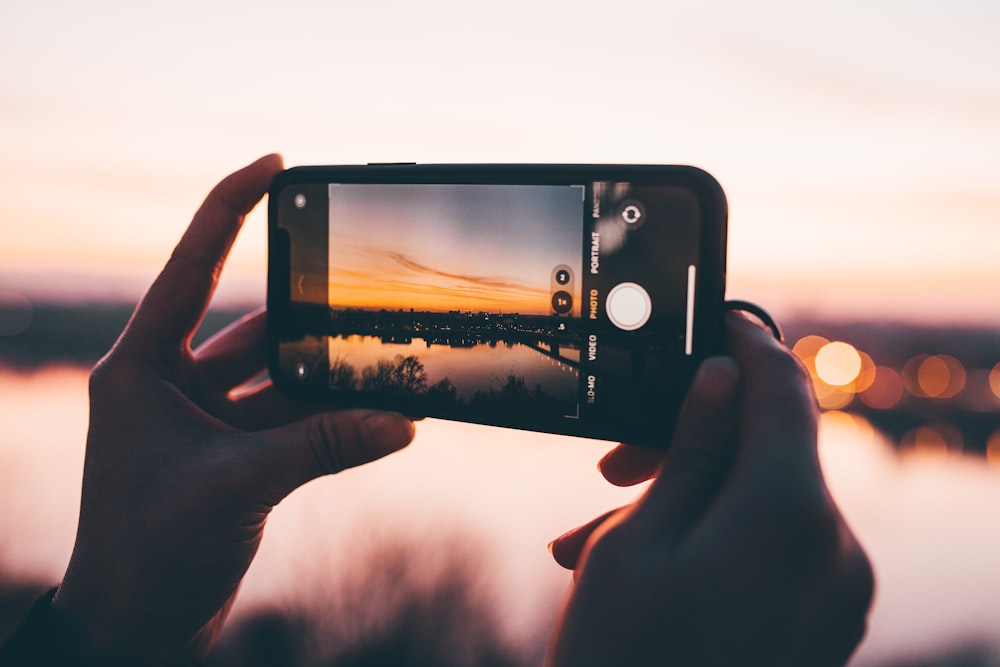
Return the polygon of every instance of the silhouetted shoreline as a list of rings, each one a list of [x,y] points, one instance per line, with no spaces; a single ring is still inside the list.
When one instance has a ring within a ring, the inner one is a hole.
[[[27,327],[15,335],[0,335],[0,367],[26,372],[50,365],[62,365],[90,367],[110,349],[132,314],[136,304],[123,302],[84,302],[76,303],[32,303],[27,314],[22,307],[16,311],[0,303],[0,321],[27,321]],[[209,309],[193,343],[196,344],[252,310],[249,305]]]

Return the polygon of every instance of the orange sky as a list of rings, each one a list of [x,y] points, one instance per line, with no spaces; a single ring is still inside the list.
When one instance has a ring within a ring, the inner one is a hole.
[[[431,312],[441,312],[453,310],[478,312],[483,311],[494,313],[548,314],[552,308],[546,309],[548,290],[535,290],[526,296],[523,290],[506,290],[500,291],[484,288],[466,288],[463,284],[444,281],[440,284],[416,283],[408,281],[385,280],[376,285],[367,280],[363,284],[331,282],[331,292],[338,296],[331,306],[338,308],[355,308],[396,310],[400,308]]]
[[[731,207],[730,284],[735,295],[837,314],[898,312],[927,318],[1000,321],[988,286],[1000,284],[1000,79],[994,73],[1000,58],[1000,5],[987,1],[953,3],[943,15],[935,7],[852,1],[830,6],[794,2],[621,4],[511,2],[502,7],[437,2],[391,9],[323,3],[294,3],[281,11],[241,4],[241,13],[187,0],[159,8],[114,1],[100,11],[67,3],[54,14],[45,4],[14,0],[0,26],[0,54],[7,63],[0,76],[0,288],[72,294],[108,277],[124,291],[141,289],[169,253],[194,208],[215,179],[262,153],[281,150],[290,164],[414,160],[424,162],[648,162],[697,164],[715,175],[727,190]],[[236,248],[224,291],[259,300],[263,294],[264,224],[256,213]]]

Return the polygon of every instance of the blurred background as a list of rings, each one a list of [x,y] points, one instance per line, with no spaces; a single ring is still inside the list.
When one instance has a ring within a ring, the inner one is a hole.
[[[260,2],[84,3],[8,0],[0,11],[0,553],[0,634],[5,634],[34,594],[58,581],[72,548],[87,418],[86,371],[111,343],[207,191],[219,178],[266,152],[282,151],[288,165],[379,162],[638,162],[695,164],[715,174],[730,197],[729,297],[755,300],[771,310],[812,372],[823,411],[821,454],[832,491],[874,560],[879,585],[868,636],[852,665],[1000,665],[1000,76],[1000,3],[984,0],[939,3],[880,0],[721,2]],[[609,444],[427,420],[409,450],[364,468],[311,483],[277,507],[214,664],[376,664],[429,639],[422,664],[537,664],[569,576],[552,563],[545,544],[563,531],[638,494],[608,487],[594,466]],[[251,215],[227,268],[206,328],[211,329],[264,302],[265,218],[262,207]]]

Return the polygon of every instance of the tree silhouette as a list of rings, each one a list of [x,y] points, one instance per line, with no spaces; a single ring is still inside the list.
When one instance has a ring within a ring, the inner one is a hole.
[[[424,366],[415,355],[411,355],[404,357],[401,355],[397,355],[394,359],[395,367],[393,371],[394,377],[397,381],[402,393],[413,394],[421,393],[427,390],[427,375]]]
[[[428,388],[426,394],[428,401],[438,406],[447,406],[461,403],[457,393],[457,387],[451,382],[449,378],[445,377]]]
[[[350,364],[338,357],[330,360],[329,377],[329,386],[335,389],[342,390],[354,390],[357,385],[357,373],[355,368]]]
[[[396,355],[393,360],[380,360],[374,365],[363,368],[360,388],[364,391],[383,393],[413,395],[427,392],[427,374],[423,365],[415,355],[404,356]]]

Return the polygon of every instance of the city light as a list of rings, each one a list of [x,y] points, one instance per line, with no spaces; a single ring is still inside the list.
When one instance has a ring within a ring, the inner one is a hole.
[[[915,397],[946,400],[953,398],[962,392],[966,385],[967,371],[960,361],[949,355],[940,354],[934,355],[921,354],[913,357],[904,365],[902,375],[906,390]]]
[[[878,366],[875,370],[873,382],[859,396],[860,400],[870,408],[881,410],[887,410],[896,406],[903,397],[904,389],[902,378],[896,370],[885,366]]]
[[[961,453],[963,446],[963,438],[961,432],[954,425],[939,422],[934,424],[923,425],[904,434],[900,441],[900,447],[901,451],[907,451],[923,455],[944,456],[950,453]]]
[[[875,381],[876,375],[876,366],[872,358],[865,352],[858,350],[861,361],[861,368],[853,384],[854,391],[859,394],[869,389]]]
[[[917,370],[917,382],[921,391],[928,397],[941,397],[948,388],[950,381],[950,374],[948,364],[938,356],[930,356],[922,361]]]
[[[902,450],[939,455],[966,451],[984,453],[992,464],[1000,466],[1000,428],[996,428],[987,443],[975,428],[967,433],[963,415],[994,413],[1000,411],[1000,362],[986,367],[968,367],[956,356],[940,353],[923,353],[912,356],[899,366],[876,363],[872,356],[850,343],[811,333],[798,339],[792,348],[810,374],[817,402],[824,415],[835,413],[830,419],[842,424],[850,414],[867,419],[871,428],[889,429]],[[936,421],[908,428],[903,415]]]
[[[851,431],[856,437],[863,438],[870,438],[875,437],[876,431],[870,422],[862,416],[848,412],[837,410],[829,410],[822,413],[820,420],[821,428],[825,430],[830,429],[839,429],[843,431]]]
[[[816,372],[820,379],[833,386],[842,387],[853,383],[861,371],[862,367],[862,359],[857,350],[850,344],[839,341],[834,341],[823,346],[817,353],[815,357]]]
[[[793,353],[805,364],[812,374],[815,374],[815,365],[814,360],[816,355],[822,347],[829,343],[829,340],[821,336],[815,335],[807,335],[798,340],[792,348]]]
[[[943,399],[949,399],[958,395],[965,388],[967,377],[966,368],[955,358],[948,355],[935,355],[924,361],[918,372],[918,380],[923,390],[930,396]]]
[[[994,395],[998,398],[1000,398],[1000,363],[997,363],[990,372],[989,379],[990,387]]]
[[[909,359],[904,365],[901,372],[904,387],[907,393],[917,397],[926,397],[920,386],[918,377],[920,368],[924,361],[928,359],[930,355],[926,354],[919,354]]]
[[[992,465],[1000,466],[1000,428],[992,433],[987,442],[986,453],[987,462]]]
[[[843,387],[830,384],[819,378],[813,378],[814,391],[818,403],[821,408],[825,410],[840,410],[848,406],[852,401],[854,397],[854,391],[849,387]]]
[[[876,381],[876,367],[872,358],[848,343],[840,341],[830,341],[826,338],[818,335],[808,335],[799,339],[793,347],[793,351],[805,365],[813,381],[814,392],[819,406],[824,410],[842,410],[852,402],[856,394],[869,388]]]

